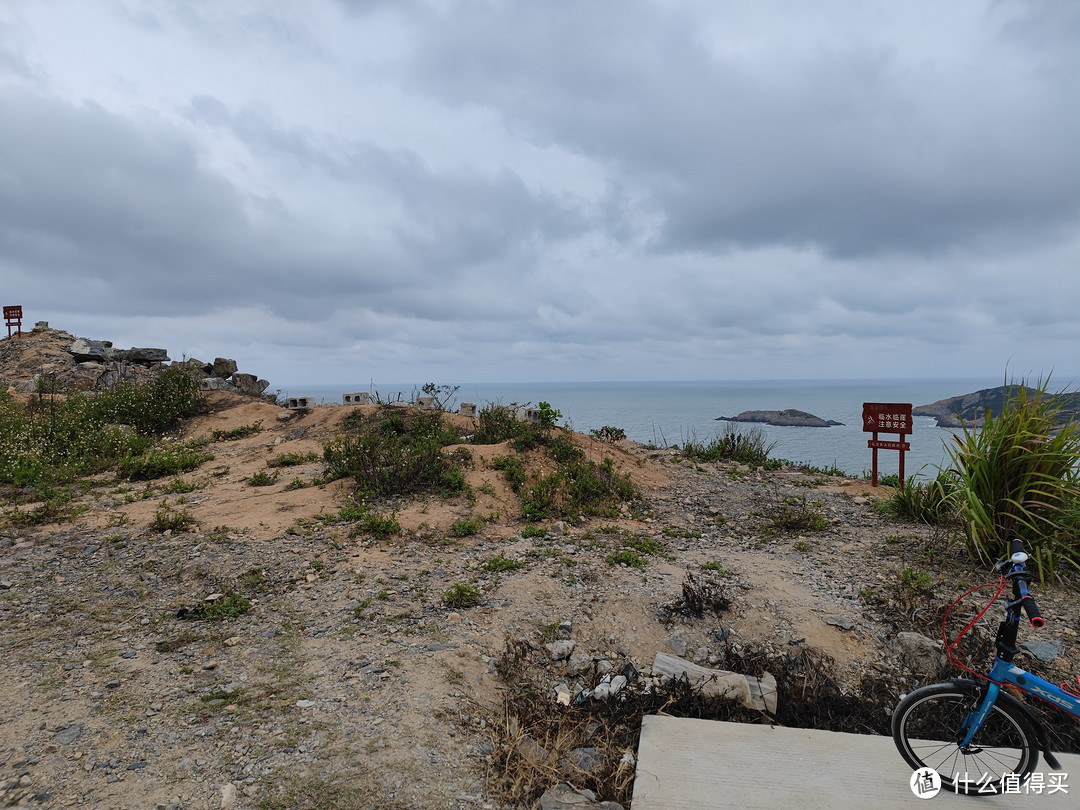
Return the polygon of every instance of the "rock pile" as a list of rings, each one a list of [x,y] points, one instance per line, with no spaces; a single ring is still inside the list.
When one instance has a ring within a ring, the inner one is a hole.
[[[109,341],[76,337],[64,331],[49,328],[47,322],[39,322],[32,331],[15,335],[0,341],[0,386],[22,393],[33,393],[46,388],[58,391],[83,391],[112,387],[122,382],[142,383],[153,379],[172,362],[166,349],[133,347],[129,349],[118,349]],[[258,396],[269,386],[269,382],[239,371],[235,360],[217,357],[212,364],[192,358],[182,362],[204,376],[202,387],[206,390],[228,390]]]

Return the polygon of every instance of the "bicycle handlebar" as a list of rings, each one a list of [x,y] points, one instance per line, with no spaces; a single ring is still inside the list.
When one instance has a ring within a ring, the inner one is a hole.
[[[1007,577],[1014,580],[1014,595],[1019,598],[1020,606],[1027,615],[1032,627],[1036,629],[1042,628],[1045,623],[1034,599],[1028,591],[1026,576],[1026,562],[1029,557],[1024,553],[1022,539],[1013,539],[1010,543],[1011,559],[1006,567],[1010,568]]]

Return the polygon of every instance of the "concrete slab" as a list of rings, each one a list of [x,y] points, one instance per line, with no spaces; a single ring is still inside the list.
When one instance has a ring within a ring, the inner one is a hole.
[[[633,810],[714,810],[718,808],[828,808],[832,810],[877,808],[950,807],[982,808],[1039,807],[1049,810],[1075,808],[1080,791],[1080,755],[1058,755],[1064,769],[1056,776],[1068,791],[969,797],[941,791],[928,806],[910,790],[912,772],[895,748],[892,738],[659,716],[647,716],[643,721],[632,804]],[[1039,758],[1044,784],[1049,785],[1051,769]],[[1075,787],[1068,786],[1070,774],[1076,779]]]

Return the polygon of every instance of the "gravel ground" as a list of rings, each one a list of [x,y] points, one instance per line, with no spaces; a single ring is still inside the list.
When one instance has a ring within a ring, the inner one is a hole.
[[[381,543],[334,522],[303,519],[284,531],[249,525],[238,514],[228,528],[161,534],[142,526],[85,523],[0,534],[0,806],[116,808],[328,807],[503,808],[484,772],[498,738],[500,684],[494,665],[509,636],[534,638],[561,623],[578,656],[551,664],[552,700],[557,682],[582,687],[582,662],[649,671],[656,652],[675,652],[705,665],[718,661],[723,644],[756,641],[784,650],[801,644],[822,649],[852,678],[873,669],[896,672],[899,691],[909,670],[894,642],[897,631],[915,629],[936,638],[928,611],[920,618],[918,595],[904,593],[903,570],[927,573],[926,587],[946,597],[961,590],[959,578],[978,579],[977,569],[927,528],[893,522],[875,513],[868,483],[788,469],[755,473],[737,465],[681,463],[674,452],[623,443],[630,470],[658,484],[643,486],[649,516],[588,525],[551,524],[543,537],[521,538],[522,524],[488,525],[482,535],[457,539],[419,530]],[[686,571],[717,581],[734,600],[726,614],[694,622],[673,622],[663,608],[678,597]],[[1075,633],[1062,627],[1076,618],[1073,590],[1054,588],[1040,594],[1051,623],[1044,636],[1061,644],[1062,670],[1076,670]],[[656,541],[640,569],[607,561],[628,536]],[[821,517],[818,527],[779,532],[769,527],[785,503],[789,511]],[[442,595],[460,582],[481,589],[478,606],[453,608]],[[214,621],[214,609],[229,614],[234,593],[250,599],[250,610]],[[87,500],[91,510],[107,511],[116,505]]]

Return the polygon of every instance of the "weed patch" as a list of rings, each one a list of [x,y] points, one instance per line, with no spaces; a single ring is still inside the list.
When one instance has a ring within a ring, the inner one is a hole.
[[[168,476],[174,476],[194,470],[202,464],[213,459],[213,454],[191,443],[165,443],[150,448],[140,456],[130,456],[120,459],[116,469],[118,477],[125,480],[153,480]]]
[[[165,501],[162,501],[155,513],[151,526],[154,530],[159,532],[172,531],[176,532],[185,531],[191,528],[196,524],[194,518],[187,509],[176,510]]]
[[[478,587],[465,583],[458,582],[443,593],[443,600],[449,607],[457,609],[467,608],[475,606],[479,601],[481,593]]]
[[[184,620],[218,621],[238,617],[249,611],[251,607],[251,602],[237,591],[229,589],[212,601],[205,601],[191,608],[183,607],[177,611],[176,618]]]
[[[226,430],[212,430],[212,441],[218,442],[223,441],[234,441],[256,435],[261,431],[262,420],[253,423]]]
[[[269,473],[265,471],[258,471],[248,479],[247,483],[249,486],[256,487],[270,486],[276,483],[278,479],[278,473]]]
[[[819,501],[810,501],[804,496],[781,496],[777,493],[766,510],[767,526],[773,530],[785,533],[797,533],[822,531],[828,527],[828,521],[820,510],[821,505]]]
[[[499,554],[490,558],[483,564],[482,569],[490,573],[503,573],[517,570],[526,567],[526,563],[522,561],[509,558],[501,554]]]
[[[295,453],[282,453],[267,461],[267,466],[271,468],[276,468],[296,466],[319,461],[320,457],[317,453],[310,452],[305,454]]]

